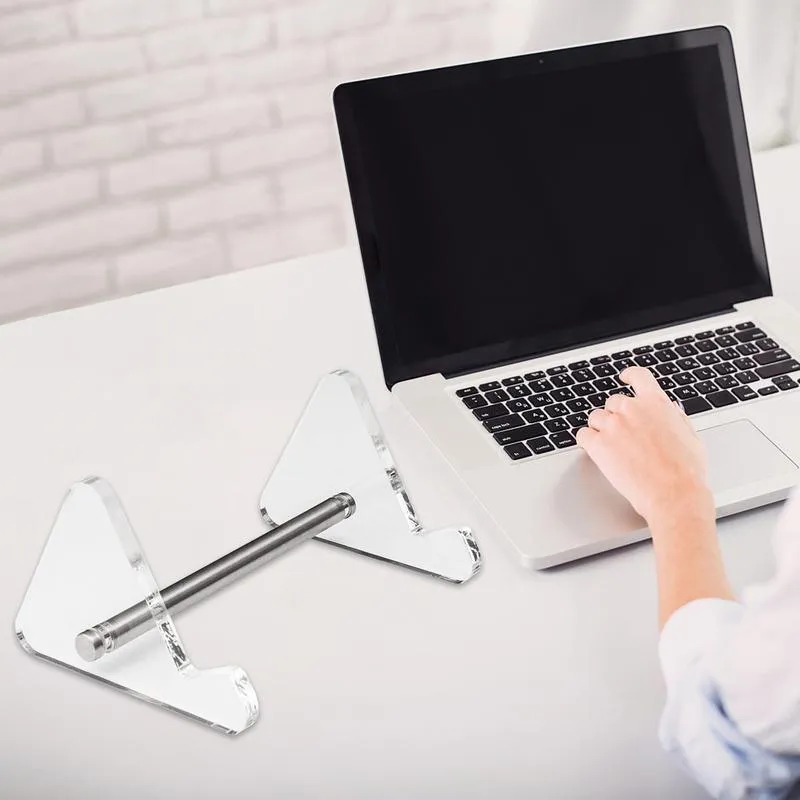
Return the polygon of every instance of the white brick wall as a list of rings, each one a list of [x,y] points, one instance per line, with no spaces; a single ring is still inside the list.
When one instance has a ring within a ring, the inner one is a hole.
[[[489,33],[493,0],[0,0],[0,321],[244,268],[345,244],[352,222],[332,111],[331,92],[336,83],[369,75],[491,56]]]
[[[39,169],[43,166],[44,158],[44,148],[42,142],[35,140],[15,140],[0,145],[0,181],[5,181]],[[0,193],[3,188],[0,184]]]
[[[111,165],[107,172],[108,190],[111,197],[119,197],[150,192],[155,190],[179,188],[206,180],[210,177],[210,154],[203,149],[195,148],[176,150],[148,155],[144,157]]]
[[[0,230],[7,227],[33,222],[42,217],[70,210],[78,206],[85,205],[97,200],[99,196],[99,177],[94,171],[75,171],[62,173],[50,174],[20,183],[14,183],[0,189]]]

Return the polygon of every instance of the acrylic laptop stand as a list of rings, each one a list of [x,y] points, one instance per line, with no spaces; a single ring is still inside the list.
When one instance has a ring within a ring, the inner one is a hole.
[[[237,665],[200,670],[190,662],[171,616],[312,537],[349,550],[455,583],[467,582],[480,569],[481,555],[472,533],[466,527],[423,531],[361,383],[352,373],[336,372],[321,379],[261,495],[261,510],[268,529],[261,536],[159,591],[137,538],[112,487],[101,478],[90,478],[73,485],[63,502],[16,619],[16,633],[23,648],[30,653],[230,734],[240,733],[257,721],[260,706],[249,676]]]

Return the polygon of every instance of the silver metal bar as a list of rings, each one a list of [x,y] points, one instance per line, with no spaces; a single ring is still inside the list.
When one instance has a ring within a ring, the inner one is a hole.
[[[349,494],[341,493],[331,497],[314,507],[163,589],[160,594],[166,607],[172,615],[191,606],[238,579],[352,515],[355,511],[355,501]],[[94,661],[136,638],[154,626],[153,618],[145,602],[141,602],[78,634],[74,643],[78,653],[85,661]]]

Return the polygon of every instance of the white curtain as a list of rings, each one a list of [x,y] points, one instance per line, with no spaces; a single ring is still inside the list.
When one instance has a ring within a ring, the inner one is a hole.
[[[499,0],[494,25],[493,37],[496,55],[551,49],[578,44],[716,24],[727,25],[733,37],[751,145],[756,151],[800,140],[800,0]]]

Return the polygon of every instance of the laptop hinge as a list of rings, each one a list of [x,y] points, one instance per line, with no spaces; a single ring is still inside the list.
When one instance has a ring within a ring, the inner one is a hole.
[[[654,325],[616,334],[611,336],[590,339],[564,347],[547,350],[508,359],[485,363],[478,366],[441,373],[445,379],[455,378],[478,372],[482,372],[530,360],[569,351],[575,349],[613,341],[621,338],[648,333],[677,325],[687,324],[726,315],[736,311],[734,305],[724,309],[710,313],[677,320],[671,323]]]

